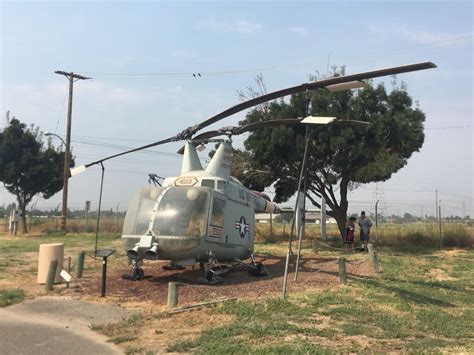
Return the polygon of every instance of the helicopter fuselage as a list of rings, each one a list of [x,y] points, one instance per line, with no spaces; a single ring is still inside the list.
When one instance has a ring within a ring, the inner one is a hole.
[[[277,212],[277,207],[259,193],[248,189],[237,180],[231,177],[226,179],[210,175],[203,170],[189,172],[177,177],[165,179],[162,187],[147,187],[138,192],[129,205],[124,224],[122,242],[125,250],[135,249],[137,258],[169,260],[178,265],[192,265],[197,262],[207,262],[211,256],[221,261],[243,260],[249,258],[253,251],[254,241],[255,212]],[[156,247],[152,253],[149,246],[139,247],[142,236],[151,236]]]

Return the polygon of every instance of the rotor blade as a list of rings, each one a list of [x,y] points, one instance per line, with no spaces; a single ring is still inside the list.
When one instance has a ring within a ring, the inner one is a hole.
[[[357,120],[345,119],[338,119],[340,120],[335,120],[330,124],[339,124],[346,125],[363,126],[368,126],[372,124],[369,122]]]
[[[149,144],[139,147],[135,148],[119,153],[112,155],[96,161],[84,165],[85,169],[93,165],[99,164],[107,160],[114,158],[134,152],[153,147],[175,141],[175,137],[171,137],[166,139]]]
[[[83,166],[86,168],[98,164],[110,159],[127,154],[156,146],[167,143],[172,142],[189,139],[198,131],[216,122],[232,115],[246,109],[265,102],[292,94],[308,90],[314,90],[337,84],[363,80],[384,76],[433,68],[437,68],[435,64],[431,62],[418,63],[366,72],[362,73],[342,76],[325,79],[314,82],[307,83],[273,92],[245,101],[217,114],[206,120],[196,125],[187,128],[176,135],[166,139],[153,143],[139,147],[101,159]]]
[[[234,134],[240,134],[261,128],[271,127],[283,125],[288,125],[301,123],[302,119],[303,118],[297,118],[295,119],[279,119],[266,121],[262,121],[249,124],[242,126],[238,127],[237,126]]]
[[[222,135],[238,135],[243,133],[261,128],[278,126],[280,125],[297,124],[301,122],[301,117],[296,119],[280,119],[264,121],[257,122],[249,124],[242,126],[234,126],[222,128],[222,129],[205,132],[194,137],[193,137],[192,141],[204,141],[211,138]],[[177,151],[178,154],[184,154],[184,146]]]
[[[212,117],[191,128],[196,130],[195,132],[220,120],[246,109],[271,100],[307,90],[314,90],[328,86],[338,84],[355,81],[365,80],[378,77],[391,75],[433,68],[437,68],[435,64],[431,62],[423,62],[421,63],[411,64],[372,71],[356,74],[341,76],[309,83],[305,83],[300,85],[284,89],[263,95],[246,101],[232,107]]]
[[[213,131],[208,131],[200,134],[192,138],[192,141],[200,141],[209,139],[224,134],[219,130],[211,130]]]

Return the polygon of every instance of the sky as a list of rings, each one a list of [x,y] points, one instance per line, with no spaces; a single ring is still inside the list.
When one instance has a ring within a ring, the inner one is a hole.
[[[216,1],[212,2],[156,1],[62,1],[0,1],[0,130],[7,124],[3,117],[7,111],[21,121],[64,137],[66,132],[68,83],[65,77],[54,73],[58,70],[77,73],[93,79],[74,82],[72,125],[72,149],[78,166],[121,151],[169,137],[239,102],[236,91],[255,85],[254,78],[261,72],[268,92],[307,82],[311,74],[325,75],[332,66],[345,65],[347,74],[424,61],[433,61],[439,68],[397,76],[407,85],[409,93],[426,114],[424,146],[409,159],[407,165],[385,182],[360,186],[349,194],[351,212],[374,211],[375,202],[379,200],[379,212],[393,214],[435,215],[437,189],[443,215],[474,215],[473,186],[473,6],[471,1],[371,1],[331,2],[309,1]],[[128,155],[105,163],[103,209],[124,210],[135,192],[148,184],[149,172],[165,177],[178,175],[180,170],[179,142],[158,147],[151,152]],[[97,208],[100,184],[100,168],[96,167],[69,180],[69,209],[82,209],[86,200],[91,200],[93,209]],[[39,209],[56,209],[61,201],[61,191],[48,200],[39,198],[32,200]],[[235,125],[246,116],[244,111],[213,125],[209,129]],[[0,185],[0,205],[14,202],[15,198]],[[241,145],[246,136],[233,137],[235,147]],[[391,78],[375,79],[391,88]],[[208,150],[200,153],[203,161],[207,160]],[[56,138],[52,141],[59,146],[61,142]],[[291,200],[282,205],[294,205]]]

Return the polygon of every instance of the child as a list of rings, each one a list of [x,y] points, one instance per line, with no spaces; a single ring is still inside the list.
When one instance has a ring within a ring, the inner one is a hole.
[[[352,247],[352,252],[354,252],[354,244],[355,228],[355,224],[356,218],[351,216],[346,224],[345,229],[344,243],[345,243],[347,251],[349,252],[349,245],[353,246]]]

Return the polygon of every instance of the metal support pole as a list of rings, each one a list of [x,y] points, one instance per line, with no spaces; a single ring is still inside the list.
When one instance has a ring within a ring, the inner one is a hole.
[[[107,262],[107,257],[104,256],[102,262],[102,271],[101,290],[101,297],[105,297],[106,287],[106,280]]]
[[[441,208],[441,200],[438,207],[439,211],[438,212],[439,220],[438,218],[439,228],[439,235],[440,245],[440,249],[442,249],[442,244],[443,240],[442,233],[442,225]]]
[[[85,233],[87,233],[88,229],[89,209],[90,211],[90,201],[85,201]]]
[[[302,200],[303,198],[302,206],[301,219],[300,224],[301,224],[298,236],[298,244],[297,257],[295,271],[294,281],[297,281],[299,266],[301,250],[302,239],[304,238],[305,234],[305,224],[306,210],[306,206],[305,202],[306,200],[305,196],[306,192],[306,173],[303,185],[303,193]]]
[[[286,300],[287,282],[289,263],[289,260],[292,254],[291,246],[292,244],[293,233],[296,216],[296,211],[298,207],[299,203],[299,193],[301,190],[302,182],[305,169],[308,148],[309,142],[309,128],[306,124],[305,141],[305,145],[303,157],[301,165],[300,177],[299,178],[297,192],[297,196],[295,204],[295,211],[292,223],[288,245],[288,249],[285,266],[283,285],[281,297],[282,300]]]
[[[116,206],[115,221],[115,234],[118,235],[118,209],[120,204],[119,202]]]
[[[378,245],[379,236],[378,221],[378,205],[379,201],[378,199],[375,205],[375,222],[376,232],[376,236],[375,240],[377,245]]]
[[[303,226],[301,223],[298,233],[298,247],[296,264],[295,269],[294,281],[297,281],[300,258],[301,248],[303,230]]]
[[[100,190],[99,201],[97,217],[96,229],[95,244],[95,251],[94,255],[98,254],[97,253],[97,246],[98,240],[99,226],[100,218],[101,204],[103,187],[104,173],[104,169],[105,171],[102,161],[101,164],[102,171],[101,178],[101,183]]]

